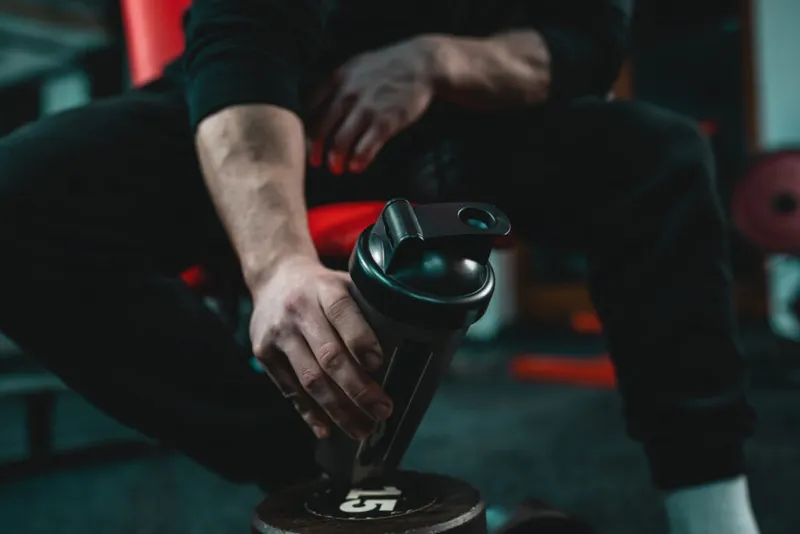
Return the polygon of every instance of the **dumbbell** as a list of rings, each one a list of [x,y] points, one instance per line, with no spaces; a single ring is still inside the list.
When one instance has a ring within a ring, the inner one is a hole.
[[[357,443],[335,429],[327,439],[319,442],[316,459],[327,476],[269,495],[255,510],[252,527],[254,533],[324,534],[345,531],[355,534],[421,533],[486,534],[486,510],[479,491],[462,481],[437,474],[397,470],[399,465],[467,329],[484,314],[495,288],[494,274],[488,260],[494,239],[510,233],[510,223],[503,213],[491,205],[448,203],[413,206],[403,198],[388,202],[375,224],[361,233],[349,262],[349,271],[354,284],[354,297],[379,339],[385,356],[385,366],[373,375],[395,404],[392,416],[385,422],[377,423],[369,437]]]

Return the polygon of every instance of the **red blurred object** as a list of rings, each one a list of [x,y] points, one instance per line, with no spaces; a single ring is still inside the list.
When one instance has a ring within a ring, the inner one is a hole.
[[[341,203],[313,208],[309,210],[308,219],[309,227],[318,253],[321,257],[338,258],[347,258],[353,249],[358,237],[363,230],[377,220],[386,202],[380,201],[378,202],[361,202]]]
[[[607,354],[584,358],[542,354],[521,355],[511,359],[510,372],[513,378],[522,381],[540,382],[612,389],[616,387],[616,376],[614,367]]]
[[[800,253],[800,150],[786,150],[760,156],[752,165],[747,174],[735,187],[732,199],[732,212],[734,223],[750,242],[766,251],[771,252],[795,254]]]
[[[182,16],[191,4],[191,0],[121,0],[121,8],[127,44],[130,73],[133,85],[141,86],[159,77],[167,64],[182,53],[184,46],[184,34],[182,24]]]
[[[191,287],[201,287],[206,285],[208,281],[206,274],[203,269],[199,266],[195,266],[187,270],[181,275],[181,279],[188,285]]]
[[[570,321],[572,329],[579,334],[598,334],[602,333],[602,325],[596,314],[589,312],[577,312],[571,316]]]

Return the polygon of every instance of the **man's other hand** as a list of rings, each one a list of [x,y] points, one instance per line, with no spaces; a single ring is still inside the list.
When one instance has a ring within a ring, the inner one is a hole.
[[[311,147],[309,153],[310,164],[318,168],[326,163],[333,174],[362,172],[374,159],[383,146],[396,134],[418,120],[428,108],[434,96],[434,85],[438,70],[437,38],[431,37],[419,37],[388,47],[356,56],[334,72],[330,78],[315,95],[310,104],[310,129]]]
[[[392,408],[391,400],[369,376],[365,370],[374,370],[381,366],[382,355],[379,342],[350,293],[351,282],[348,273],[329,270],[312,257],[285,258],[267,281],[253,293],[255,307],[250,328],[255,356],[285,397],[291,399],[301,416],[320,439],[327,437],[334,423],[355,439],[363,439],[369,434],[375,421],[388,418]]]

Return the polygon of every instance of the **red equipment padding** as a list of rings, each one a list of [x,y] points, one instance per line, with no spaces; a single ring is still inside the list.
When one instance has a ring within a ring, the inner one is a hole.
[[[732,199],[732,214],[735,225],[750,242],[766,251],[771,252],[796,254],[800,252],[800,151],[787,150],[761,156],[751,167],[746,176],[736,185]]]
[[[616,388],[616,375],[614,367],[607,353],[602,355],[586,358],[580,358],[552,355],[521,355],[512,359],[510,365],[510,373],[514,379],[522,381],[542,382],[608,389]]]
[[[184,34],[182,24],[182,16],[191,4],[191,0],[121,0],[121,9],[126,38],[131,79],[134,86],[141,86],[159,77],[167,64],[182,53],[184,46]]]
[[[377,220],[385,204],[382,200],[374,202],[359,202],[341,203],[316,207],[309,210],[308,219],[310,231],[318,253],[322,257],[345,258],[349,257],[361,232]]]

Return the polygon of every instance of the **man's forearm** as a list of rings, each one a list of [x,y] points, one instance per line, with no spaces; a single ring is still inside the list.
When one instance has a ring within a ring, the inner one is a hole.
[[[307,212],[304,199],[305,145],[303,127],[299,118],[294,114],[278,107],[266,105],[248,105],[227,108],[203,120],[197,129],[196,142],[204,176],[213,201],[240,259],[246,282],[251,290],[269,275],[282,258],[293,255],[316,256],[307,225]]]
[[[483,38],[469,38],[450,36],[425,36],[436,51],[436,90],[439,98],[469,108],[488,111],[512,109],[536,105],[548,100],[550,84],[550,56],[546,43],[536,30],[518,30]]]

